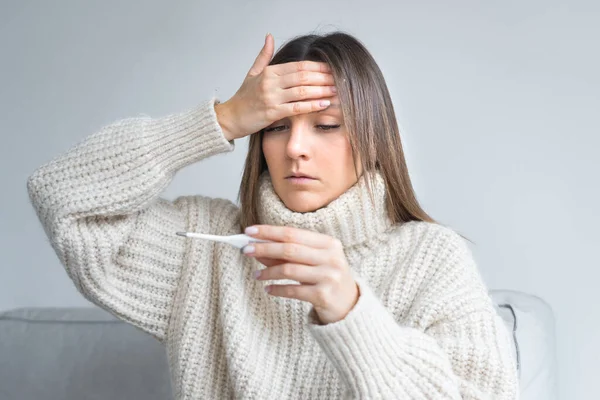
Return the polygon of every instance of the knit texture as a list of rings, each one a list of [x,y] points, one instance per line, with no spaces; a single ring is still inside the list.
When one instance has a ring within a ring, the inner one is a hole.
[[[226,140],[214,110],[215,96],[188,110],[158,118],[143,116],[123,119],[105,126],[61,155],[34,170],[27,182],[28,194],[52,246],[72,281],[85,298],[155,337],[166,346],[176,399],[518,399],[517,375],[508,332],[496,311],[468,246],[451,228],[428,222],[391,223],[385,211],[385,186],[381,174],[374,174],[374,204],[368,196],[364,177],[330,204],[314,212],[300,213],[287,209],[274,190],[267,171],[259,177],[260,223],[300,227],[339,238],[360,291],[359,300],[344,320],[321,326],[310,303],[268,295],[263,286],[294,281],[255,281],[253,272],[265,266],[229,245],[177,236],[176,231],[193,231],[223,235],[239,233],[240,208],[229,200],[196,195],[167,200],[160,196],[179,169],[213,155],[233,151],[234,143]]]

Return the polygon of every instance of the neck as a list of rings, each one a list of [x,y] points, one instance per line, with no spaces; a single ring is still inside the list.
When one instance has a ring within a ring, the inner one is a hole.
[[[261,224],[288,226],[319,232],[338,238],[345,247],[355,246],[377,238],[392,225],[393,221],[389,218],[386,207],[386,193],[384,180],[380,172],[374,172],[372,189],[374,202],[370,198],[367,188],[367,177],[364,173],[354,185],[327,205],[312,212],[296,212],[287,208],[275,191],[268,170],[259,177],[259,200],[258,211]]]

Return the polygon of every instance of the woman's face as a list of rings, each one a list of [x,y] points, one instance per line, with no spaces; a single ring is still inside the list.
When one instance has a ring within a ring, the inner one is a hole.
[[[271,179],[276,193],[290,210],[298,212],[310,212],[325,206],[338,197],[357,182],[351,150],[337,95],[336,96],[331,98],[331,105],[324,110],[290,117],[277,121],[265,128],[262,143],[262,148],[268,167]],[[363,172],[358,165],[359,175]],[[295,174],[303,177],[294,177]]]

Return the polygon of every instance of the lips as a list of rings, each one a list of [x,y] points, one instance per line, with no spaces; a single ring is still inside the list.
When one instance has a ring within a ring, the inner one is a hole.
[[[312,179],[316,179],[316,178],[307,174],[299,173],[292,173],[292,174],[287,176],[286,178],[303,178]]]

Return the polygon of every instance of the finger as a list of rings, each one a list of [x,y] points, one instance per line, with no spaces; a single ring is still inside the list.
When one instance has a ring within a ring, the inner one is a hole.
[[[321,72],[305,71],[301,71],[281,76],[279,79],[279,87],[284,89],[296,86],[335,86],[335,80],[333,75]]]
[[[333,97],[337,94],[334,91],[335,86],[297,86],[292,88],[286,89],[280,92],[281,103],[286,103],[293,102],[301,100],[310,99],[320,99],[324,97]]]
[[[280,297],[291,298],[312,303],[315,296],[315,285],[292,284],[280,285],[274,284],[265,286],[265,290],[271,295]]]
[[[282,264],[286,263],[286,260],[278,259],[273,259],[261,257],[256,257],[257,260],[261,263],[267,267],[273,267],[273,266]]]
[[[294,243],[315,248],[321,248],[326,249],[339,244],[337,239],[331,236],[317,232],[288,226],[266,225],[254,225],[246,230],[245,233],[253,237],[277,242]]]
[[[329,263],[327,250],[310,247],[294,243],[287,243],[273,242],[271,243],[255,243],[244,248],[244,253],[249,256],[276,259],[283,259],[287,262],[291,262],[314,266]]]
[[[300,101],[289,103],[280,104],[276,107],[278,118],[276,119],[281,119],[289,116],[303,114],[311,113],[321,111],[325,109],[330,106],[331,102],[329,99],[318,99],[320,100]]]
[[[305,60],[302,61],[297,61],[284,63],[275,65],[270,68],[272,72],[276,74],[281,76],[301,71],[312,71],[326,73],[332,73],[331,67],[326,62],[320,62]]]
[[[261,281],[268,280],[273,280],[290,279],[305,284],[315,284],[323,281],[325,278],[323,269],[305,265],[293,263],[286,263],[275,266],[262,270],[260,274],[256,279]]]
[[[256,58],[255,61],[249,71],[247,75],[255,76],[261,73],[266,66],[268,65],[272,58],[274,50],[274,41],[271,35],[267,34],[263,47]]]

